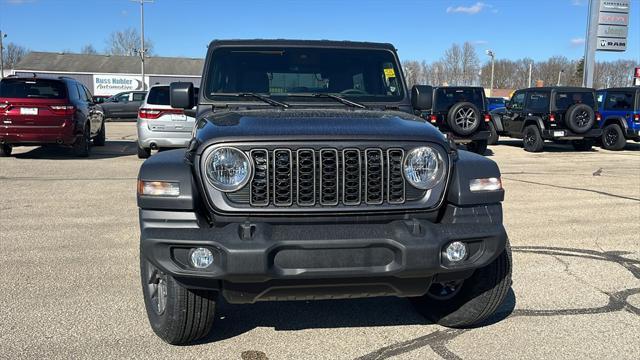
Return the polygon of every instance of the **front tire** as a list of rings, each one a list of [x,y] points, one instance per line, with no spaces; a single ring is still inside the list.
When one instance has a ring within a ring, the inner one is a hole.
[[[74,154],[78,157],[88,157],[90,153],[90,130],[89,125],[85,125],[84,131],[81,137],[77,138],[73,146],[73,150]]]
[[[606,126],[603,130],[602,139],[602,146],[604,149],[616,151],[621,150],[626,146],[626,140],[624,134],[621,128],[618,124],[611,124]]]
[[[101,128],[100,130],[96,136],[93,141],[94,146],[104,146],[106,141],[106,135],[105,124],[103,120],[102,122]]]
[[[525,151],[530,152],[541,152],[543,149],[544,140],[541,135],[540,131],[536,125],[529,125],[525,127],[523,134],[523,146]]]
[[[7,144],[3,144],[1,147],[0,152],[0,157],[7,157],[11,156],[12,151],[13,147],[12,146]]]
[[[488,142],[488,145],[495,145],[497,144],[499,140],[499,136],[497,132],[496,128],[493,122],[492,121],[488,123],[490,134],[490,135],[487,142]]]
[[[470,278],[458,282],[438,283],[432,284],[427,294],[412,300],[416,309],[428,319],[440,325],[455,328],[467,328],[478,324],[493,314],[504,301],[511,286],[511,277],[512,259],[508,240],[504,250],[492,263],[476,270]]]
[[[187,344],[204,337],[209,333],[212,327],[215,315],[215,307],[217,292],[204,290],[193,290],[182,287],[174,278],[163,273],[151,263],[141,254],[140,262],[141,268],[141,277],[145,306],[149,321],[154,333],[167,343],[175,345]]]
[[[487,140],[475,140],[467,144],[467,148],[468,150],[477,154],[484,155],[487,149],[487,144],[488,144]]]
[[[137,154],[138,158],[142,159],[146,159],[150,157],[151,155],[151,149],[149,148],[145,148],[141,147],[138,143],[137,148]]]

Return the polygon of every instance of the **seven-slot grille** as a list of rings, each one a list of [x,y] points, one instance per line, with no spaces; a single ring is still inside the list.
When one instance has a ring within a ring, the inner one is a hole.
[[[278,148],[273,150],[263,149],[253,149],[249,153],[254,169],[254,175],[248,186],[249,204],[256,207],[283,207],[346,206],[350,207],[365,205],[402,204],[406,201],[405,182],[402,170],[402,163],[405,150],[398,148],[383,149],[379,148],[346,148],[342,149],[330,148],[315,149],[311,148],[300,148],[295,150]]]

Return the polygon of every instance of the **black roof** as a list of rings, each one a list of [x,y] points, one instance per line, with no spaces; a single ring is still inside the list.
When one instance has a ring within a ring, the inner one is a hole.
[[[549,86],[547,87],[533,87],[522,89],[516,90],[519,91],[527,90],[540,91],[585,91],[583,92],[591,91],[595,91],[595,89],[591,88],[582,87],[568,86]]]
[[[318,47],[341,48],[370,48],[391,50],[396,51],[395,47],[389,43],[364,42],[350,41],[318,40],[302,40],[280,39],[234,39],[218,40],[216,39],[211,42],[209,47],[224,46],[301,46]]]
[[[138,74],[140,70],[140,58],[136,56],[99,55],[44,52],[30,52],[14,67],[15,71],[57,72],[80,73],[107,73]],[[204,59],[160,57],[147,57],[145,61],[145,70],[147,75],[183,75],[202,76]]]
[[[616,87],[614,88],[608,88],[598,89],[598,91],[602,91],[606,90],[607,91],[640,91],[640,87]]]
[[[433,86],[434,89],[475,89],[484,89],[483,87],[477,86]]]

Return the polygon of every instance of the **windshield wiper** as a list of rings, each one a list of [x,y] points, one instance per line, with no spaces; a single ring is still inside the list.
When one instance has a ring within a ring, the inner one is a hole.
[[[274,100],[266,96],[261,95],[256,93],[238,93],[237,96],[240,97],[252,97],[274,106],[279,106],[284,108],[288,108],[290,105],[286,103]]]
[[[325,98],[329,98],[348,106],[366,109],[367,107],[363,104],[346,99],[340,96],[328,93],[307,93],[309,94],[302,93],[298,93],[292,94],[290,93],[286,96],[297,97],[310,97]]]

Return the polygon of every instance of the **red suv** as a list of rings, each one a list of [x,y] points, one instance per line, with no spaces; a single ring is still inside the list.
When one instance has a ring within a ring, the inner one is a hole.
[[[54,78],[36,77],[14,77],[0,79],[0,156],[10,156],[13,146],[36,146],[46,144],[56,144],[72,147],[75,155],[85,157],[89,155],[91,138],[95,146],[103,146],[105,142],[105,132],[104,117],[93,101],[91,94],[83,84],[72,78],[64,77]]]

